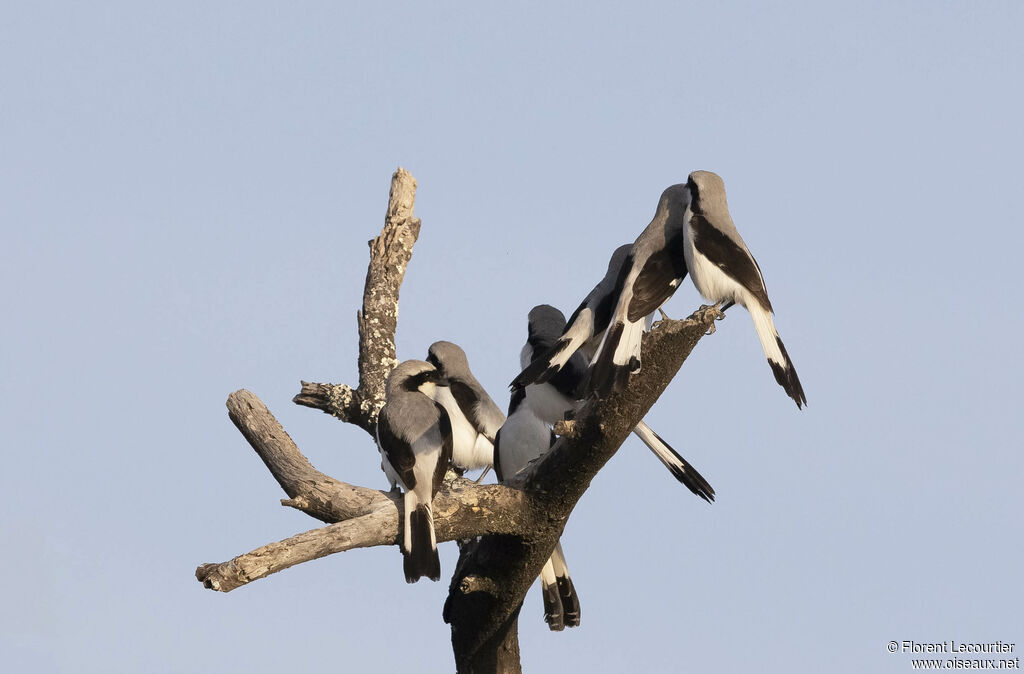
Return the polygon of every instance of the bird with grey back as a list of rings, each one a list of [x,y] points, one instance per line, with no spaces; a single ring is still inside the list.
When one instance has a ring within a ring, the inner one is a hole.
[[[452,424],[453,444],[452,464],[462,471],[484,469],[477,481],[481,480],[493,464],[493,444],[498,430],[505,421],[505,416],[472,373],[464,350],[453,342],[437,341],[428,348],[427,361],[436,368],[448,386],[436,388],[436,400],[443,405],[448,412]]]
[[[792,362],[774,326],[773,313],[760,268],[736,229],[728,208],[724,183],[717,174],[706,171],[695,171],[690,174],[686,187],[690,197],[685,220],[684,254],[694,286],[703,297],[726,308],[736,303],[744,306],[751,316],[764,353],[777,382],[800,408],[806,404],[806,397]]]
[[[614,293],[616,300],[609,325],[592,360],[584,390],[603,398],[613,391],[621,391],[627,384],[631,373],[641,368],[641,340],[647,318],[671,297],[687,274],[683,250],[684,220],[690,194],[684,184],[669,186],[661,195],[653,219],[635,241],[619,273]]]
[[[532,360],[523,366],[521,373],[513,380],[510,386],[513,390],[537,383],[543,383],[555,376],[566,366],[575,353],[582,350],[591,358],[611,319],[613,309],[617,300],[617,282],[624,264],[629,256],[632,244],[626,244],[619,247],[613,252],[604,276],[585,298],[570,318],[563,331],[556,341],[543,350],[534,349]]]
[[[547,424],[552,424],[575,412],[583,403],[580,390],[586,374],[587,364],[582,350],[572,356],[561,370],[544,383],[530,384],[525,387],[526,403],[538,418]],[[694,494],[710,503],[714,500],[715,491],[704,477],[641,419],[633,431],[676,478]],[[544,353],[564,333],[566,322],[561,311],[549,305],[537,305],[528,314],[528,337],[520,356],[522,365],[531,362],[537,353]]]
[[[382,458],[382,468],[394,487],[397,482],[404,488],[402,549],[404,571],[407,582],[412,583],[425,576],[436,582],[440,577],[440,564],[434,527],[432,500],[439,489],[451,458],[453,442],[450,421],[445,408],[435,401],[436,390],[446,387],[435,366],[422,361],[410,360],[398,365],[389,376],[386,386],[386,402],[378,414],[377,439]]]
[[[494,448],[494,466],[500,484],[504,483],[546,452],[555,441],[555,437],[548,425],[538,417],[526,402],[527,390],[519,389],[512,394],[508,417],[497,433]],[[563,552],[559,541],[542,568],[540,576],[545,620],[551,630],[556,631],[579,625],[581,613],[578,597],[566,564]]]

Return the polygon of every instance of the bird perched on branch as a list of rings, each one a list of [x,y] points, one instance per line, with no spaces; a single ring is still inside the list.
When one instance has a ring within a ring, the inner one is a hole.
[[[671,297],[687,274],[687,267],[683,253],[683,227],[689,196],[686,186],[680,184],[668,187],[660,197],[654,218],[634,242],[618,276],[615,288],[615,304],[610,321],[591,364],[586,385],[587,392],[595,392],[600,398],[626,387],[630,374],[641,368],[641,339],[647,319]]]
[[[548,425],[538,417],[526,402],[526,392],[521,389],[513,393],[509,407],[507,420],[499,430],[495,444],[495,470],[500,484],[504,483],[534,460],[543,455],[555,441],[555,437]],[[551,630],[558,631],[580,625],[580,605],[559,541],[542,568],[540,576],[546,622]]]
[[[610,322],[612,313],[618,298],[617,281],[630,253],[633,244],[626,244],[617,248],[611,256],[605,275],[583,300],[553,344],[547,344],[544,349],[534,348],[529,363],[522,365],[523,369],[510,385],[513,390],[537,383],[544,383],[561,371],[575,354],[582,349],[589,360],[593,355]]]
[[[584,348],[568,360],[563,368],[544,383],[529,384],[525,387],[526,403],[541,420],[548,424],[553,424],[574,412],[583,404],[581,386],[586,374],[587,364],[584,355]],[[676,478],[694,494],[709,502],[714,500],[714,490],[704,477],[641,419],[633,431]],[[566,321],[561,311],[549,305],[538,305],[528,313],[528,339],[521,352],[521,363],[525,365],[533,360],[534,354],[547,352],[565,331]]]
[[[630,374],[640,369],[642,335],[654,312],[670,298],[687,273],[683,249],[683,221],[689,196],[686,185],[672,185],[661,194],[653,219],[632,244],[621,246],[613,253],[605,276],[584,300],[568,322],[567,328],[552,347],[540,354],[512,381],[511,388],[516,389],[535,383],[543,383],[564,367],[575,352],[586,347],[591,363],[584,387],[587,393],[594,392],[601,397],[625,387]]]
[[[423,361],[409,360],[400,364],[391,372],[386,385],[386,402],[378,415],[377,438],[382,458],[382,466],[393,486],[399,482],[404,489],[404,525],[402,542],[403,564],[406,581],[412,583],[425,576],[435,581],[440,580],[440,564],[433,522],[432,499],[439,489],[452,454],[452,430],[448,415],[443,406],[435,401],[436,389],[445,388],[445,383],[434,366]]]
[[[799,409],[806,404],[806,398],[793,364],[775,328],[772,316],[773,312],[759,266],[736,229],[729,211],[723,181],[717,174],[706,171],[695,171],[690,174],[686,187],[690,197],[685,219],[684,253],[693,284],[703,297],[726,308],[736,303],[744,306],[750,314],[763,350],[777,382],[796,403]]]
[[[513,392],[507,419],[498,432],[495,444],[495,467],[499,480],[503,483],[548,451],[556,440],[550,425],[576,411],[583,402],[578,395],[587,370],[586,347],[581,346],[542,382],[529,384]],[[580,603],[559,541],[540,574],[546,621],[552,631],[580,625]],[[520,354],[521,367],[536,361],[535,354],[553,353],[552,348],[559,348],[558,340],[569,332],[563,312],[549,305],[538,305],[529,312],[527,341]],[[714,490],[706,480],[647,425],[642,420],[634,431],[674,475],[696,495],[710,502],[714,499]]]
[[[445,341],[437,341],[428,348],[427,362],[434,366],[448,385],[437,388],[435,400],[443,405],[448,412],[452,427],[453,443],[452,463],[461,470],[485,469],[476,480],[481,481],[493,463],[493,444],[498,431],[506,418],[471,371],[464,350],[456,344]]]

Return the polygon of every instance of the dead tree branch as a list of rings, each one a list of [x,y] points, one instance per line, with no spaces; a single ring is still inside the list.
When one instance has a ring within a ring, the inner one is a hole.
[[[354,486],[337,480],[318,471],[313,467],[281,425],[257,396],[246,390],[233,392],[227,399],[229,417],[256,452],[287,495],[295,501],[294,505],[314,518],[331,523],[362,516],[390,501],[385,493],[369,488]]]
[[[282,502],[325,522],[337,524],[305,532],[284,540],[266,545],[222,563],[201,565],[196,571],[197,579],[210,589],[226,592],[299,563],[355,548],[398,544],[401,495],[348,484],[316,471],[264,404],[249,391],[241,390],[230,395],[227,402],[230,417],[290,498]],[[500,485],[476,485],[451,473],[451,478],[433,501],[437,541],[462,540],[490,534],[513,534],[533,526],[534,511],[528,508],[522,492]]]
[[[371,253],[365,283],[362,310],[357,315],[359,342],[359,386],[354,390],[347,385],[323,384],[302,382],[301,392],[292,399],[297,404],[319,409],[344,421],[355,424],[374,436],[377,414],[385,401],[384,388],[388,375],[397,364],[395,341],[400,287],[420,231],[420,220],[413,216],[414,202],[417,183],[408,171],[400,168],[393,174],[384,227],[380,235],[369,242]]]
[[[460,541],[460,557],[451,582],[443,617],[451,626],[456,665],[461,672],[513,672],[520,671],[517,621],[523,598],[563,531],[567,519],[592,480],[666,388],[700,338],[710,330],[720,315],[715,309],[702,309],[683,321],[662,320],[643,340],[643,370],[631,379],[625,392],[585,405],[551,451],[505,485],[475,485],[451,473],[433,503],[437,541]],[[210,589],[226,592],[302,562],[361,547],[398,544],[401,495],[344,483],[316,470],[261,401],[243,389],[228,396],[228,415],[256,452],[289,498],[282,502],[330,525],[263,546],[222,563],[201,565],[196,571],[197,579]],[[395,346],[399,290],[420,230],[420,221],[413,216],[416,181],[400,167],[393,176],[384,229],[372,242],[362,308],[357,317],[359,337],[359,386],[355,389],[343,384],[303,383],[293,402],[319,409],[374,434],[377,415],[383,404],[385,379],[396,364]]]

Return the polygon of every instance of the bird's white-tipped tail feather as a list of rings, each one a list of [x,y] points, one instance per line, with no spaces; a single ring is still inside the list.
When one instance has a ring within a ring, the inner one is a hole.
[[[403,542],[402,551],[408,555],[412,549],[411,515],[418,504],[418,500],[414,492],[406,491],[403,497],[404,520],[403,535]]]
[[[771,313],[763,308],[756,302],[750,302],[747,307],[752,319],[761,345],[766,358],[780,366],[785,367],[789,365],[778,344],[778,334],[775,328]]]
[[[424,542],[428,543],[431,549],[436,549],[437,545],[436,538],[436,534],[433,526],[432,513],[432,507],[430,502],[422,503],[415,491],[409,491],[404,494],[404,512],[405,512],[403,537],[404,549],[407,553],[411,552],[414,542],[418,542],[414,538],[411,526],[413,519],[412,514],[416,511],[417,507],[424,507],[429,517],[429,539]]]
[[[631,372],[639,370],[642,337],[644,330],[645,320],[626,322],[622,337],[616,346],[613,356],[613,362],[618,366],[629,367]]]
[[[684,459],[641,419],[633,431],[676,478],[696,495],[711,503],[714,499],[714,490],[704,477]]]
[[[542,568],[541,575],[541,581],[543,585],[547,587],[553,586],[557,583],[552,560],[550,556]]]
[[[541,580],[545,609],[545,619],[551,630],[559,631],[566,627],[574,627],[580,625],[580,604],[566,564],[563,552],[559,541],[541,571]]]
[[[432,509],[430,501],[423,503],[415,491],[407,491],[404,497],[403,566],[407,582],[412,583],[425,576],[436,582],[440,577],[440,566],[432,515]]]
[[[566,562],[563,550],[559,541],[556,545],[549,560],[553,567],[553,570],[556,577],[568,577],[569,573]]]
[[[565,625],[564,615],[558,590],[557,580],[550,557],[545,563],[540,574],[542,596],[544,607],[544,618],[551,631],[560,631],[564,629]]]
[[[653,430],[645,422],[640,421],[632,431],[655,455],[667,468],[675,474],[683,469],[685,462],[669,448]]]
[[[586,338],[571,333],[564,336],[558,343],[559,348],[551,356],[548,360],[548,367],[559,370],[564,366],[575,352],[582,346]]]
[[[747,306],[764,353],[770,365],[777,382],[796,403],[799,409],[806,404],[806,397],[794,367],[775,328],[771,313],[755,302],[750,302]]]
[[[514,379],[510,386],[513,390],[525,387],[530,384],[546,382],[564,367],[575,352],[585,344],[590,335],[588,330],[575,324],[555,343],[552,348],[542,354],[533,354],[533,361],[523,369],[521,373]]]

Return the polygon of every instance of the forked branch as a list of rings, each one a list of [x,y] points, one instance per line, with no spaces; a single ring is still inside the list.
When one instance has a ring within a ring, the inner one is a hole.
[[[303,381],[301,391],[292,400],[297,404],[319,409],[374,434],[377,414],[385,401],[384,387],[389,373],[397,365],[395,341],[400,287],[419,234],[421,222],[413,214],[417,183],[409,171],[399,168],[393,176],[384,226],[379,236],[369,242],[371,253],[365,283],[362,309],[357,315],[359,342],[359,386],[355,390],[346,385],[310,383]]]
[[[460,540],[461,556],[451,583],[443,617],[451,624],[456,664],[460,671],[519,671],[517,620],[522,600],[557,541],[572,510],[593,479],[665,389],[695,345],[721,315],[715,309],[702,309],[683,321],[662,320],[643,340],[643,370],[631,378],[626,391],[585,405],[551,451],[505,485],[475,485],[451,473],[432,503],[437,541]],[[401,495],[344,483],[315,470],[260,399],[243,389],[228,396],[228,414],[289,497],[281,502],[328,524],[216,564],[203,564],[195,574],[207,588],[226,592],[299,563],[359,547],[398,545]],[[395,348],[399,290],[420,230],[420,221],[413,216],[416,181],[400,167],[393,176],[384,229],[370,244],[371,251],[361,312],[357,316],[359,339],[359,387],[305,382],[293,402],[323,411],[374,434],[377,414],[383,405],[385,380],[397,362]]]

